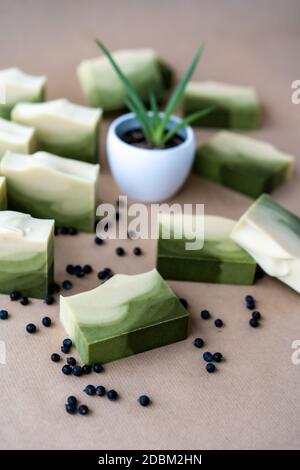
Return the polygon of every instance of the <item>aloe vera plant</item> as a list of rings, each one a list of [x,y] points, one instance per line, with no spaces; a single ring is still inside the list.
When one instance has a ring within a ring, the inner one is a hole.
[[[133,112],[134,112],[144,134],[145,138],[150,145],[157,147],[164,146],[179,130],[192,123],[212,111],[215,108],[212,106],[193,113],[185,117],[177,124],[170,128],[169,125],[170,118],[181,99],[185,88],[188,82],[193,74],[202,54],[203,46],[199,47],[194,57],[192,62],[171,96],[163,113],[159,112],[158,104],[154,93],[150,93],[149,98],[150,110],[147,109],[144,103],[130,82],[116,62],[110,52],[104,44],[97,39],[96,42],[108,59],[124,86],[127,94],[124,101],[126,106]]]

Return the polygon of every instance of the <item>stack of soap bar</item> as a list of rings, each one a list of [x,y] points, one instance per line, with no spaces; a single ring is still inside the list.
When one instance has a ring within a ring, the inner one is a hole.
[[[7,209],[7,191],[6,178],[2,176],[0,176],[0,210],[4,210]]]
[[[170,85],[172,73],[168,66],[162,63],[155,52],[150,49],[139,49],[137,50],[119,50],[112,54],[114,58],[143,100],[148,100],[150,92],[155,93],[158,99],[162,97],[166,88]],[[106,57],[102,56],[95,59],[85,60],[78,66],[78,76],[84,93],[90,106],[100,107],[107,111],[119,110],[124,108],[124,99],[126,95],[126,91],[122,83]]]
[[[35,76],[29,75],[17,68],[11,68],[0,71],[0,99],[0,116],[6,119],[10,119],[11,111],[15,104],[22,102],[39,102],[44,100],[46,84],[47,80],[45,76]]]
[[[204,229],[202,234],[198,233],[196,238],[204,244],[200,249],[187,249],[187,243],[191,243],[193,240],[188,232],[187,221],[188,215],[175,214],[172,218],[169,214],[161,214],[159,220],[159,236],[157,252],[157,269],[164,278],[168,279],[186,281],[249,285],[254,282],[256,264],[252,257],[230,239],[230,234],[235,224],[234,220],[216,216],[192,216],[195,217],[204,217]],[[164,238],[167,230],[170,226],[170,238]],[[183,234],[179,239],[177,234]]]
[[[217,108],[199,120],[198,123],[201,126],[221,128],[253,129],[258,127],[259,119],[259,105],[257,96],[255,90],[249,87],[229,85],[215,82],[190,82],[187,86],[185,92],[183,106],[185,115],[201,110],[209,106],[215,106]]]
[[[252,197],[257,197],[265,192],[270,192],[279,185],[289,178],[292,174],[294,161],[293,157],[278,150],[271,144],[226,131],[221,131],[208,140],[204,145],[200,147],[196,155],[194,166],[194,171],[199,174],[219,183]]]
[[[281,206],[268,195],[263,195],[256,201],[255,201],[237,223],[231,234],[231,238],[248,252],[257,262],[266,273],[277,278],[291,287],[300,293],[300,218]]]
[[[0,118],[0,159],[8,149],[17,152],[31,153],[35,150],[36,146],[36,141],[35,132],[34,128],[25,126]]]
[[[67,333],[75,343],[83,363],[106,362],[111,361],[175,342],[187,338],[188,314],[180,302],[155,269],[151,271],[136,275],[116,275],[98,287],[90,291],[67,297],[61,297],[60,304],[60,318]]]
[[[76,228],[80,231],[90,232],[94,231],[96,208],[96,191],[98,182],[99,166],[83,162],[68,159],[44,152],[37,152],[31,155],[20,154],[7,151],[0,163],[0,174],[7,178],[9,208],[26,212],[36,217],[45,218],[53,218],[58,226],[71,226]]]
[[[35,127],[37,135],[38,148],[58,155],[92,163],[98,163],[98,141],[99,127],[101,116],[101,110],[88,108],[74,104],[64,99],[60,99],[43,103],[37,103],[33,104],[21,103],[14,107],[12,114],[12,120],[19,123]]]
[[[33,218],[28,214],[4,210],[0,212],[0,293],[9,293],[16,290],[27,296],[38,298],[43,298],[48,292],[48,286],[53,280],[53,272],[54,258],[53,254],[54,238],[54,220],[41,220]]]

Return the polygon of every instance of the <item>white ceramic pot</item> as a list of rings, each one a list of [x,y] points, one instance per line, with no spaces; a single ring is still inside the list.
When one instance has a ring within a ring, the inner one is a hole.
[[[107,152],[110,168],[113,176],[122,192],[134,200],[146,202],[159,202],[168,199],[178,191],[185,181],[191,169],[193,163],[195,152],[195,137],[192,128],[188,126],[177,132],[184,140],[182,143],[174,147],[165,149],[144,149],[126,143],[120,138],[126,132],[140,127],[134,113],[128,113],[119,117],[113,121],[109,128],[107,139]],[[181,121],[179,117],[172,116],[169,124],[169,128]]]

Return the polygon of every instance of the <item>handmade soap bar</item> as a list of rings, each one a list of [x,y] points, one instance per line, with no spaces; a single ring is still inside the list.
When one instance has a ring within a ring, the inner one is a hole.
[[[36,139],[35,132],[34,128],[25,126],[0,118],[0,159],[8,149],[17,152],[31,153],[35,150],[36,144]]]
[[[248,252],[256,261],[261,268],[268,274],[277,278],[291,287],[295,290],[300,293],[300,218],[281,206],[268,195],[263,194],[250,207],[237,223],[234,228],[231,234],[231,238]]]
[[[42,220],[33,218],[28,214],[4,210],[0,212],[0,293],[9,293],[16,290],[27,296],[39,298],[43,298],[48,292],[48,286],[53,280],[53,266],[54,258],[53,254],[54,238],[54,220]]]
[[[11,68],[0,71],[0,99],[0,116],[6,119],[10,119],[11,111],[15,104],[22,102],[39,102],[44,100],[45,91],[47,79],[45,76],[35,76],[29,75],[17,68]]]
[[[92,109],[74,104],[64,99],[59,99],[52,101],[32,104],[22,103],[15,106],[12,112],[12,120],[22,124],[33,126],[36,129],[37,135],[38,148],[58,155],[92,163],[98,163],[98,141],[99,127],[102,111],[98,109]]]
[[[203,242],[203,247],[198,249],[187,249],[187,243],[191,243],[193,240],[187,230],[181,226],[186,223],[187,215],[175,214],[170,220],[170,214],[161,214],[159,220],[159,236],[157,252],[157,269],[164,278],[174,280],[232,284],[242,284],[247,285],[253,283],[256,269],[256,263],[248,254],[229,238],[231,232],[235,224],[235,221],[222,217],[208,215],[204,217],[204,229],[203,234],[196,234],[199,241],[204,237]],[[164,231],[170,227],[170,239],[164,238]],[[174,233],[182,233],[182,238],[176,238]],[[192,217],[203,217],[201,215]]]
[[[170,87],[171,81],[172,73],[169,67],[160,61],[156,53],[150,49],[139,49],[135,50],[119,50],[112,54],[114,58],[143,100],[148,101],[150,92],[155,93],[158,99],[162,97],[166,88]],[[124,99],[126,95],[126,90],[105,56],[82,61],[77,70],[79,79],[84,93],[90,106],[102,107],[106,111],[119,110],[124,108]]]
[[[0,174],[7,178],[9,208],[26,212],[36,217],[45,218],[53,218],[58,226],[71,226],[76,228],[80,231],[94,232],[96,209],[96,191],[98,182],[99,166],[92,164],[68,159],[45,152],[37,152],[31,155],[20,154],[7,151],[0,163]]]
[[[226,131],[221,131],[208,140],[197,152],[194,164],[194,171],[214,181],[224,185],[247,195],[255,198],[265,192],[270,192],[276,187],[286,180],[291,176],[293,169],[294,158],[291,156],[278,150],[271,144]]]
[[[175,295],[155,269],[142,274],[132,275],[117,274],[100,286],[90,291],[67,297],[60,297],[60,318],[68,334],[75,343],[83,363],[107,362],[175,342],[186,338],[187,334],[188,314]]]
[[[183,105],[185,115],[201,110],[209,106],[216,106],[216,109],[212,111],[198,121],[200,126],[243,129],[253,129],[258,127],[259,119],[259,105],[257,96],[255,90],[249,87],[229,85],[215,82],[190,82],[187,86],[185,91]]]
[[[0,210],[4,210],[7,209],[7,191],[6,178],[2,176],[0,176]]]

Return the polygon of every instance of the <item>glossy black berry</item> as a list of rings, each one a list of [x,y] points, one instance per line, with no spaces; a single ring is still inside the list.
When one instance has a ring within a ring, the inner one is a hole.
[[[196,338],[194,341],[194,346],[197,348],[202,348],[204,344],[204,341],[200,338]]]
[[[182,298],[179,298],[179,300],[183,307],[186,309],[188,308],[188,301],[187,303],[186,299]]]
[[[48,304],[46,305],[51,305],[53,304],[55,299],[54,298],[52,294],[47,294],[45,298],[44,299],[44,303]]]
[[[141,248],[137,247],[136,246],[133,250],[133,254],[136,256],[140,256],[142,253],[142,252]]]
[[[1,320],[5,320],[7,319],[9,315],[7,310],[0,310],[0,318]]]
[[[62,370],[63,374],[68,375],[72,374],[73,369],[72,368],[70,365],[66,364],[62,367]]]
[[[109,400],[113,401],[117,400],[118,396],[117,392],[114,390],[110,390],[107,392],[107,396]]]
[[[103,280],[107,278],[107,274],[106,274],[105,270],[101,270],[103,271],[99,271],[97,274],[98,279]]]
[[[74,227],[69,227],[68,230],[68,234],[74,236],[75,234],[76,236],[78,232],[76,228]]]
[[[205,309],[201,311],[201,318],[205,320],[206,320],[210,318],[210,314],[208,310]]]
[[[63,345],[70,348],[72,345],[73,344],[71,339],[69,338],[65,338],[62,343]]]
[[[73,286],[72,282],[70,280],[66,280],[64,281],[63,281],[62,285],[63,289],[68,290],[70,290]]]
[[[75,266],[71,264],[68,264],[66,267],[66,272],[71,275],[75,274]]]
[[[82,367],[78,365],[74,367],[73,370],[73,375],[78,377],[82,375]]]
[[[55,362],[59,362],[61,360],[61,356],[59,354],[55,353],[54,352],[51,356],[51,361]]]
[[[36,332],[36,326],[32,323],[30,323],[26,325],[26,331],[31,334]]]
[[[61,352],[65,354],[68,354],[70,352],[70,348],[66,346],[62,345],[61,348]]]
[[[83,266],[83,272],[86,274],[88,274],[92,272],[92,269],[91,265],[87,265],[89,264]]]
[[[250,310],[254,310],[256,306],[255,307],[255,303],[250,303],[252,302],[246,304],[246,308]]]
[[[254,319],[259,320],[261,319],[261,315],[259,311],[254,311],[252,314],[252,318],[256,318]]]
[[[82,415],[84,415],[88,414],[89,411],[88,406],[84,405],[80,405],[78,409],[78,413]]]
[[[92,367],[89,365],[84,365],[83,364],[82,369],[83,374],[86,374],[87,375],[91,373],[92,371]]]
[[[125,252],[123,248],[121,247],[117,247],[115,251],[118,256],[124,256],[125,254]]]
[[[217,328],[221,328],[223,325],[223,321],[220,319],[216,319],[214,323]]]
[[[101,386],[97,386],[96,389],[96,395],[100,396],[104,396],[106,392],[106,391],[105,387],[100,385]]]
[[[20,303],[24,306],[25,306],[29,304],[29,300],[27,296],[23,296],[22,298],[21,296]]]
[[[214,364],[212,363],[208,363],[206,366],[206,368],[207,372],[212,373],[216,370],[216,368]]]
[[[219,352],[217,352],[213,354],[213,359],[214,361],[219,363],[220,362],[221,362],[223,357],[221,353]]]
[[[248,303],[254,303],[254,299],[252,295],[247,295],[245,298],[245,302]]]
[[[66,412],[70,414],[72,414],[76,413],[77,409],[76,411],[76,406],[72,405],[68,403],[65,406]]]
[[[207,351],[205,353],[204,351],[203,358],[206,362],[210,362],[213,361],[213,357],[212,353],[211,353]]]
[[[59,293],[61,289],[59,284],[55,282],[54,282],[50,284],[49,289],[49,294],[55,294]]]
[[[77,361],[76,360],[74,357],[68,357],[67,359],[67,363],[72,366],[75,366]]]
[[[95,244],[100,245],[102,245],[104,242],[105,241],[101,238],[97,236],[96,236],[94,240],[95,242]]]
[[[84,390],[84,391],[86,394],[91,396],[96,394],[96,389],[94,385],[87,385]]]
[[[95,363],[93,366],[93,371],[97,373],[100,373],[104,371],[104,367],[99,363]]]
[[[42,318],[42,322],[43,326],[48,327],[52,326],[51,325],[51,318],[47,316],[46,316]]]
[[[63,226],[59,228],[59,230],[60,234],[65,235],[66,235],[70,232],[69,231],[68,227]]]
[[[259,325],[259,323],[257,319],[255,318],[251,318],[249,321],[250,326],[254,328],[258,327]]]
[[[21,293],[20,292],[15,290],[16,291],[12,291],[10,294],[10,300],[12,301],[16,301],[20,299],[21,295]]]
[[[146,395],[141,395],[138,399],[139,404],[144,407],[148,406],[150,403],[150,398]]]
[[[77,398],[74,396],[69,396],[67,399],[67,403],[71,406],[76,407],[77,403]]]

